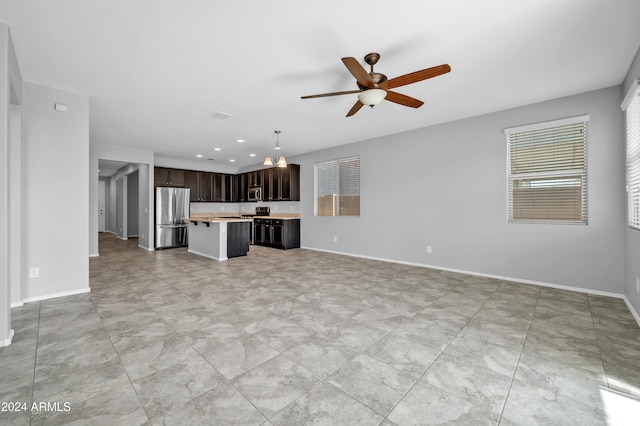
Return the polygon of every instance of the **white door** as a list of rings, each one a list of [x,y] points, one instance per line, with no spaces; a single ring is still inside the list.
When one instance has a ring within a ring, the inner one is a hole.
[[[104,232],[105,230],[105,181],[101,180],[99,182],[98,208],[99,210],[99,232]]]

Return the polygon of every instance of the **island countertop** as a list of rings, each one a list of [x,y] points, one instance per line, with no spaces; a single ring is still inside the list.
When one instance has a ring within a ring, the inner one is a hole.
[[[208,223],[219,223],[240,222],[252,222],[252,219],[248,218],[230,217],[204,217],[192,216],[188,218],[188,220],[195,223],[199,222]]]

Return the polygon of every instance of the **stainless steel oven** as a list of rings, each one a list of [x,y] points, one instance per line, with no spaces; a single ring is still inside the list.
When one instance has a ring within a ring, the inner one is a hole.
[[[262,227],[256,224],[255,217],[266,216],[270,215],[270,206],[257,206],[254,213],[246,213],[242,214],[242,218],[249,218],[253,219],[253,223],[251,225],[249,238],[250,244],[254,244],[256,239],[257,238],[262,239]]]

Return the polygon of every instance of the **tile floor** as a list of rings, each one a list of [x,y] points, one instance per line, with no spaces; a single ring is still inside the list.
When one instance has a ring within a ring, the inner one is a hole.
[[[575,425],[624,424],[638,420],[640,392],[640,329],[622,300],[421,268],[303,250],[281,251],[255,246],[248,256],[221,263],[189,254],[182,248],[149,253],[136,247],[137,240],[121,241],[109,234],[100,235],[100,257],[90,260],[91,293],[31,303],[12,310],[15,343],[0,350],[0,424],[245,425],[424,425],[428,424]],[[638,410],[628,418],[625,410]]]

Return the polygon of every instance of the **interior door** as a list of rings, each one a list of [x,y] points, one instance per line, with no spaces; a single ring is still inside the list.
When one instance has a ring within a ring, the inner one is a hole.
[[[106,194],[105,187],[105,181],[101,180],[99,182],[98,209],[99,219],[99,232],[105,232],[105,198]]]

